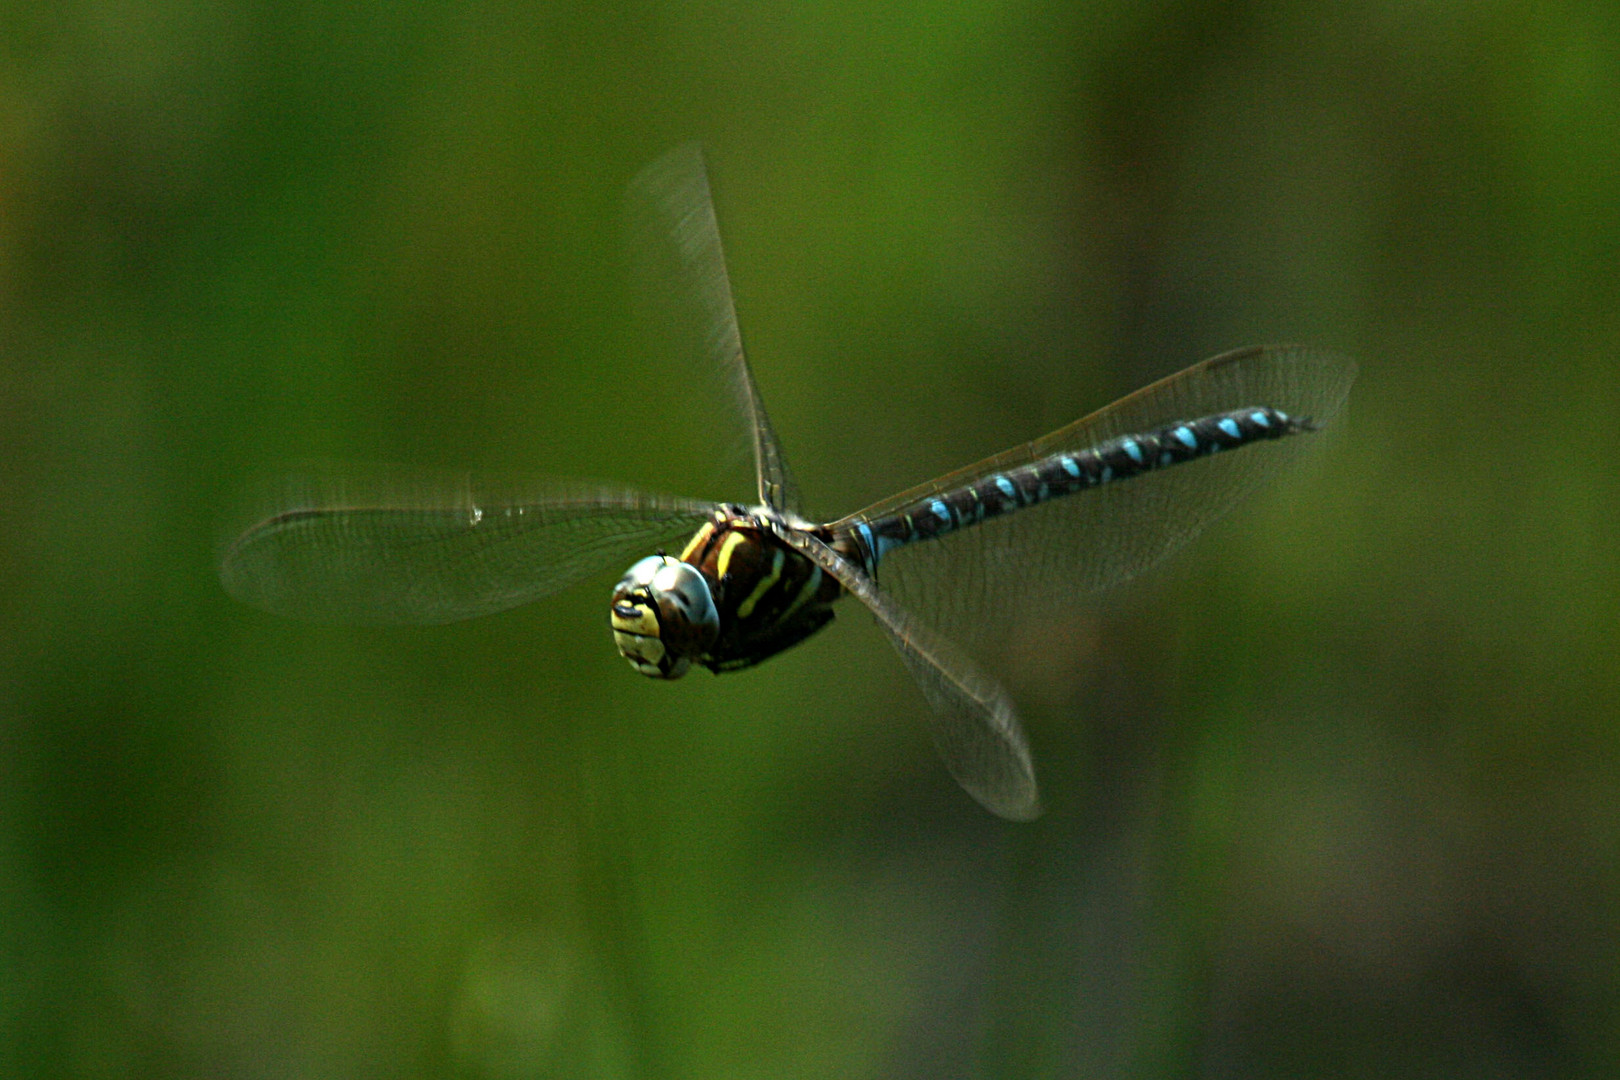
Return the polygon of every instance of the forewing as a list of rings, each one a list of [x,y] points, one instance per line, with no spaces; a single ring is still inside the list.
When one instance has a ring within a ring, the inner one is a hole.
[[[321,477],[292,482],[258,519],[224,548],[220,573],[225,588],[233,597],[276,614],[316,621],[355,624],[440,624],[505,610],[553,593],[589,574],[645,554],[698,528],[713,504],[620,490],[550,484],[532,486]]]
[[[996,682],[980,672],[964,653],[896,605],[865,573],[814,537],[783,529],[778,534],[833,576],[873,613],[932,707],[930,731],[943,761],[957,782],[987,809],[1011,820],[1028,820],[1040,815],[1038,788],[1027,743],[1010,698]]]
[[[745,356],[701,146],[694,142],[676,147],[644,169],[630,184],[626,196],[626,218],[631,255],[642,289],[669,322],[682,351],[694,351],[726,384],[748,427],[760,502],[780,512],[799,513],[799,497]]]

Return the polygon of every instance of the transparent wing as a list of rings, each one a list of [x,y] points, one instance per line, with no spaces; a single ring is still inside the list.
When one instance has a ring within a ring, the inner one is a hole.
[[[961,651],[900,608],[879,589],[870,577],[815,537],[794,530],[778,529],[777,534],[823,568],[871,610],[934,710],[930,730],[942,759],[957,782],[987,809],[1011,820],[1028,820],[1040,815],[1038,788],[1028,747],[1010,698],[996,682],[981,673]]]
[[[630,183],[625,202],[630,248],[645,290],[652,296],[664,295],[664,303],[657,304],[690,341],[681,343],[684,348],[693,347],[729,385],[748,425],[760,502],[779,512],[800,513],[799,495],[768,418],[744,352],[701,147],[696,142],[680,145],[649,165]]]
[[[1013,620],[1127,579],[1177,550],[1233,505],[1313,448],[1322,436],[1308,433],[1242,448],[1051,501],[890,553],[879,570],[888,591],[942,632],[960,641],[985,642]],[[1062,451],[1076,451],[1122,435],[1156,430],[1170,423],[1252,405],[1266,405],[1328,425],[1341,410],[1356,372],[1354,362],[1333,353],[1292,346],[1249,348],[1209,359],[1142,389],[1058,431],[902,493],[831,525],[836,530],[884,515],[931,494],[950,489],[982,475],[1014,468]]]
[[[698,528],[713,504],[626,491],[546,484],[528,488],[467,482],[453,484],[349,477],[299,480],[269,502],[269,508],[223,549],[220,574],[225,589],[235,598],[277,614],[318,621],[357,624],[437,624],[475,617],[532,602],[604,567],[631,560]]]

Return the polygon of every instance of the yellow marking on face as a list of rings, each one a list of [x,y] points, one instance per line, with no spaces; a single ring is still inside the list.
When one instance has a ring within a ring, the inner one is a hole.
[[[632,606],[636,612],[636,617],[628,618],[621,614],[618,606],[611,609],[610,622],[613,629],[618,632],[656,638],[659,634],[659,627],[656,616],[651,607],[643,603],[637,603]]]
[[[716,576],[723,579],[727,573],[730,559],[735,549],[741,544],[747,542],[748,538],[741,530],[732,530],[723,544],[717,563]]]
[[[703,543],[707,542],[713,531],[713,524],[705,524],[694,536],[679,556],[680,561],[687,561]]]
[[[771,572],[763,578],[749,596],[741,602],[737,610],[738,617],[745,618],[750,616],[759,600],[771,589],[780,578],[784,560],[784,553],[780,550],[775,550],[773,559]]]
[[[779,621],[785,622],[813,596],[819,587],[822,577],[822,569],[818,566],[814,566],[812,573],[807,579],[793,600],[780,616]]]
[[[622,655],[639,669],[645,666],[656,667],[663,660],[666,650],[661,640],[655,637],[648,637],[619,632],[614,632],[615,642]]]

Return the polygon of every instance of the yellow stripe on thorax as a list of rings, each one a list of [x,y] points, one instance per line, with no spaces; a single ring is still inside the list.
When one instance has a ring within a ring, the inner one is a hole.
[[[749,538],[741,531],[733,529],[727,537],[723,544],[716,566],[716,576],[722,579],[727,575],[731,555],[739,545],[747,542]]]
[[[737,615],[741,618],[746,618],[751,615],[756,605],[780,578],[784,562],[784,553],[779,549],[774,552],[771,572],[763,578],[749,596],[737,607]],[[722,552],[723,559],[728,552]]]
[[[805,604],[809,601],[819,588],[823,573],[819,566],[815,566],[794,599],[779,617],[781,622],[785,622]]]
[[[708,538],[712,535],[714,527],[712,524],[706,524],[700,528],[679,556],[680,561],[688,561],[701,545],[707,542]]]

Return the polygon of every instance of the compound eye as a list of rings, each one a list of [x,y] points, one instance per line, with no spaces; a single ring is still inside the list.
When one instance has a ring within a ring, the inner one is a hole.
[[[649,676],[669,679],[678,678],[715,642],[719,631],[718,616],[707,581],[695,567],[668,556],[650,556],[637,562],[624,574],[614,591],[610,619],[619,651],[640,672]]]
[[[621,578],[615,589],[615,598],[641,587],[650,587],[657,572],[669,561],[669,557],[654,555],[639,560],[629,568]]]
[[[717,612],[707,580],[697,568],[678,560],[671,560],[656,570],[651,585],[651,594],[659,605],[666,644],[675,649],[679,640],[681,652],[696,652],[710,645],[718,634],[719,624]]]

